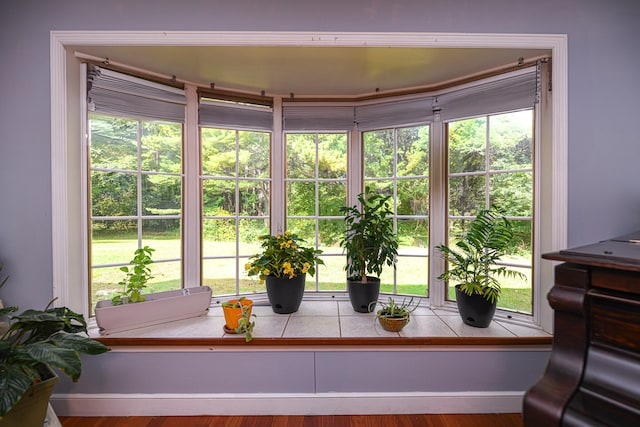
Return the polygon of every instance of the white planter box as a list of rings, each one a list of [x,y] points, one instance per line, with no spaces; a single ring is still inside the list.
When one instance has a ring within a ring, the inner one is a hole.
[[[146,300],[140,303],[125,304],[114,306],[110,300],[102,300],[97,302],[95,309],[95,314],[100,334],[105,335],[138,328],[184,319],[206,315],[211,302],[212,290],[207,286],[188,288],[179,290],[145,294]]]

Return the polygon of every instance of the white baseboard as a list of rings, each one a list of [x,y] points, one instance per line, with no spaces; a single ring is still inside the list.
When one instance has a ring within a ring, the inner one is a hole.
[[[50,401],[58,416],[173,416],[206,415],[326,415],[372,414],[453,413],[521,413],[524,392],[439,392],[375,393],[261,394],[64,394],[53,394]]]

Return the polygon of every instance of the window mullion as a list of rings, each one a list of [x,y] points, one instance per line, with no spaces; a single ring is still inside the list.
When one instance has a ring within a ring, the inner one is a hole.
[[[198,123],[198,100],[197,87],[192,85],[186,85],[187,105],[183,135],[183,191],[183,249],[183,287],[199,287],[202,281],[200,268],[201,248],[200,227],[201,223],[200,218],[200,194],[201,190],[200,171],[200,157]]]
[[[448,218],[447,202],[448,196],[448,178],[446,132],[446,124],[438,120],[431,125],[430,136],[430,158],[429,175],[430,179],[429,206],[429,292],[429,299],[432,306],[442,306],[446,299],[445,283],[436,278],[445,270],[444,261],[435,247],[438,243],[446,241]]]

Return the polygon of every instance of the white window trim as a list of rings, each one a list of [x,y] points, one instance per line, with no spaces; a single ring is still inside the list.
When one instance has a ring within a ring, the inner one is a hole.
[[[82,205],[79,164],[70,169],[79,156],[75,153],[83,137],[79,123],[79,70],[73,57],[67,54],[67,46],[111,45],[186,46],[301,46],[354,47],[363,46],[445,48],[515,48],[550,49],[552,53],[553,81],[551,127],[541,136],[550,138],[550,149],[541,155],[544,174],[551,174],[536,210],[540,213],[542,226],[538,227],[534,239],[538,256],[543,253],[563,249],[567,245],[568,182],[568,58],[566,34],[484,34],[462,33],[368,33],[261,32],[245,31],[234,32],[180,31],[51,31],[50,37],[52,233],[52,264],[53,296],[58,298],[57,303],[86,313],[87,289],[82,296],[72,291],[72,283],[81,283],[86,264],[83,258],[83,230],[77,219]],[[542,300],[553,284],[553,264],[536,260],[539,267],[533,298],[539,302],[532,318],[547,331],[552,331],[552,309]],[[434,282],[430,282],[432,289],[442,288]]]

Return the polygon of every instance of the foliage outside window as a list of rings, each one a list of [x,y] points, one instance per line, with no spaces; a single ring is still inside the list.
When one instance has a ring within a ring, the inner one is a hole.
[[[155,249],[154,279],[149,282],[147,291],[154,292],[181,288],[182,276],[182,243],[181,232],[182,210],[182,124],[145,121],[95,114],[90,114],[90,139],[91,222],[90,248],[92,272],[90,282],[91,308],[99,300],[112,298],[120,289],[118,283],[122,277],[120,267],[128,264],[130,255],[138,248],[149,246]]]
[[[270,133],[253,131],[201,127],[201,160],[202,248],[202,284],[210,286],[216,295],[234,295],[240,293],[265,291],[264,285],[250,279],[244,272],[244,265],[249,257],[259,251],[260,247],[258,237],[270,233],[271,180],[270,175]]]
[[[503,258],[501,262],[526,276],[526,280],[521,278],[511,278],[501,279],[503,293],[497,305],[502,308],[527,313],[532,313],[532,271],[533,249],[532,245],[533,223],[533,110],[526,110],[517,112],[486,116],[448,123],[449,203],[448,240],[450,246],[462,235],[476,211],[495,205],[500,207],[511,221],[516,237],[508,251],[508,256]],[[449,284],[448,299],[455,299],[454,284]]]
[[[286,133],[286,206],[287,228],[304,239],[307,244],[313,243],[315,248],[324,251],[320,257],[324,261],[324,265],[319,265],[315,280],[306,280],[306,290],[310,291],[346,290],[346,285],[343,268],[345,262],[339,243],[345,232],[344,221],[340,209],[346,205],[347,167],[347,133]]]
[[[386,292],[424,296],[428,295],[429,195],[429,163],[430,127],[425,125],[363,132],[364,152],[364,172],[365,194],[374,193],[392,196],[394,201],[393,208],[394,227],[398,236],[399,244],[396,269],[385,269],[381,277],[381,292]]]

